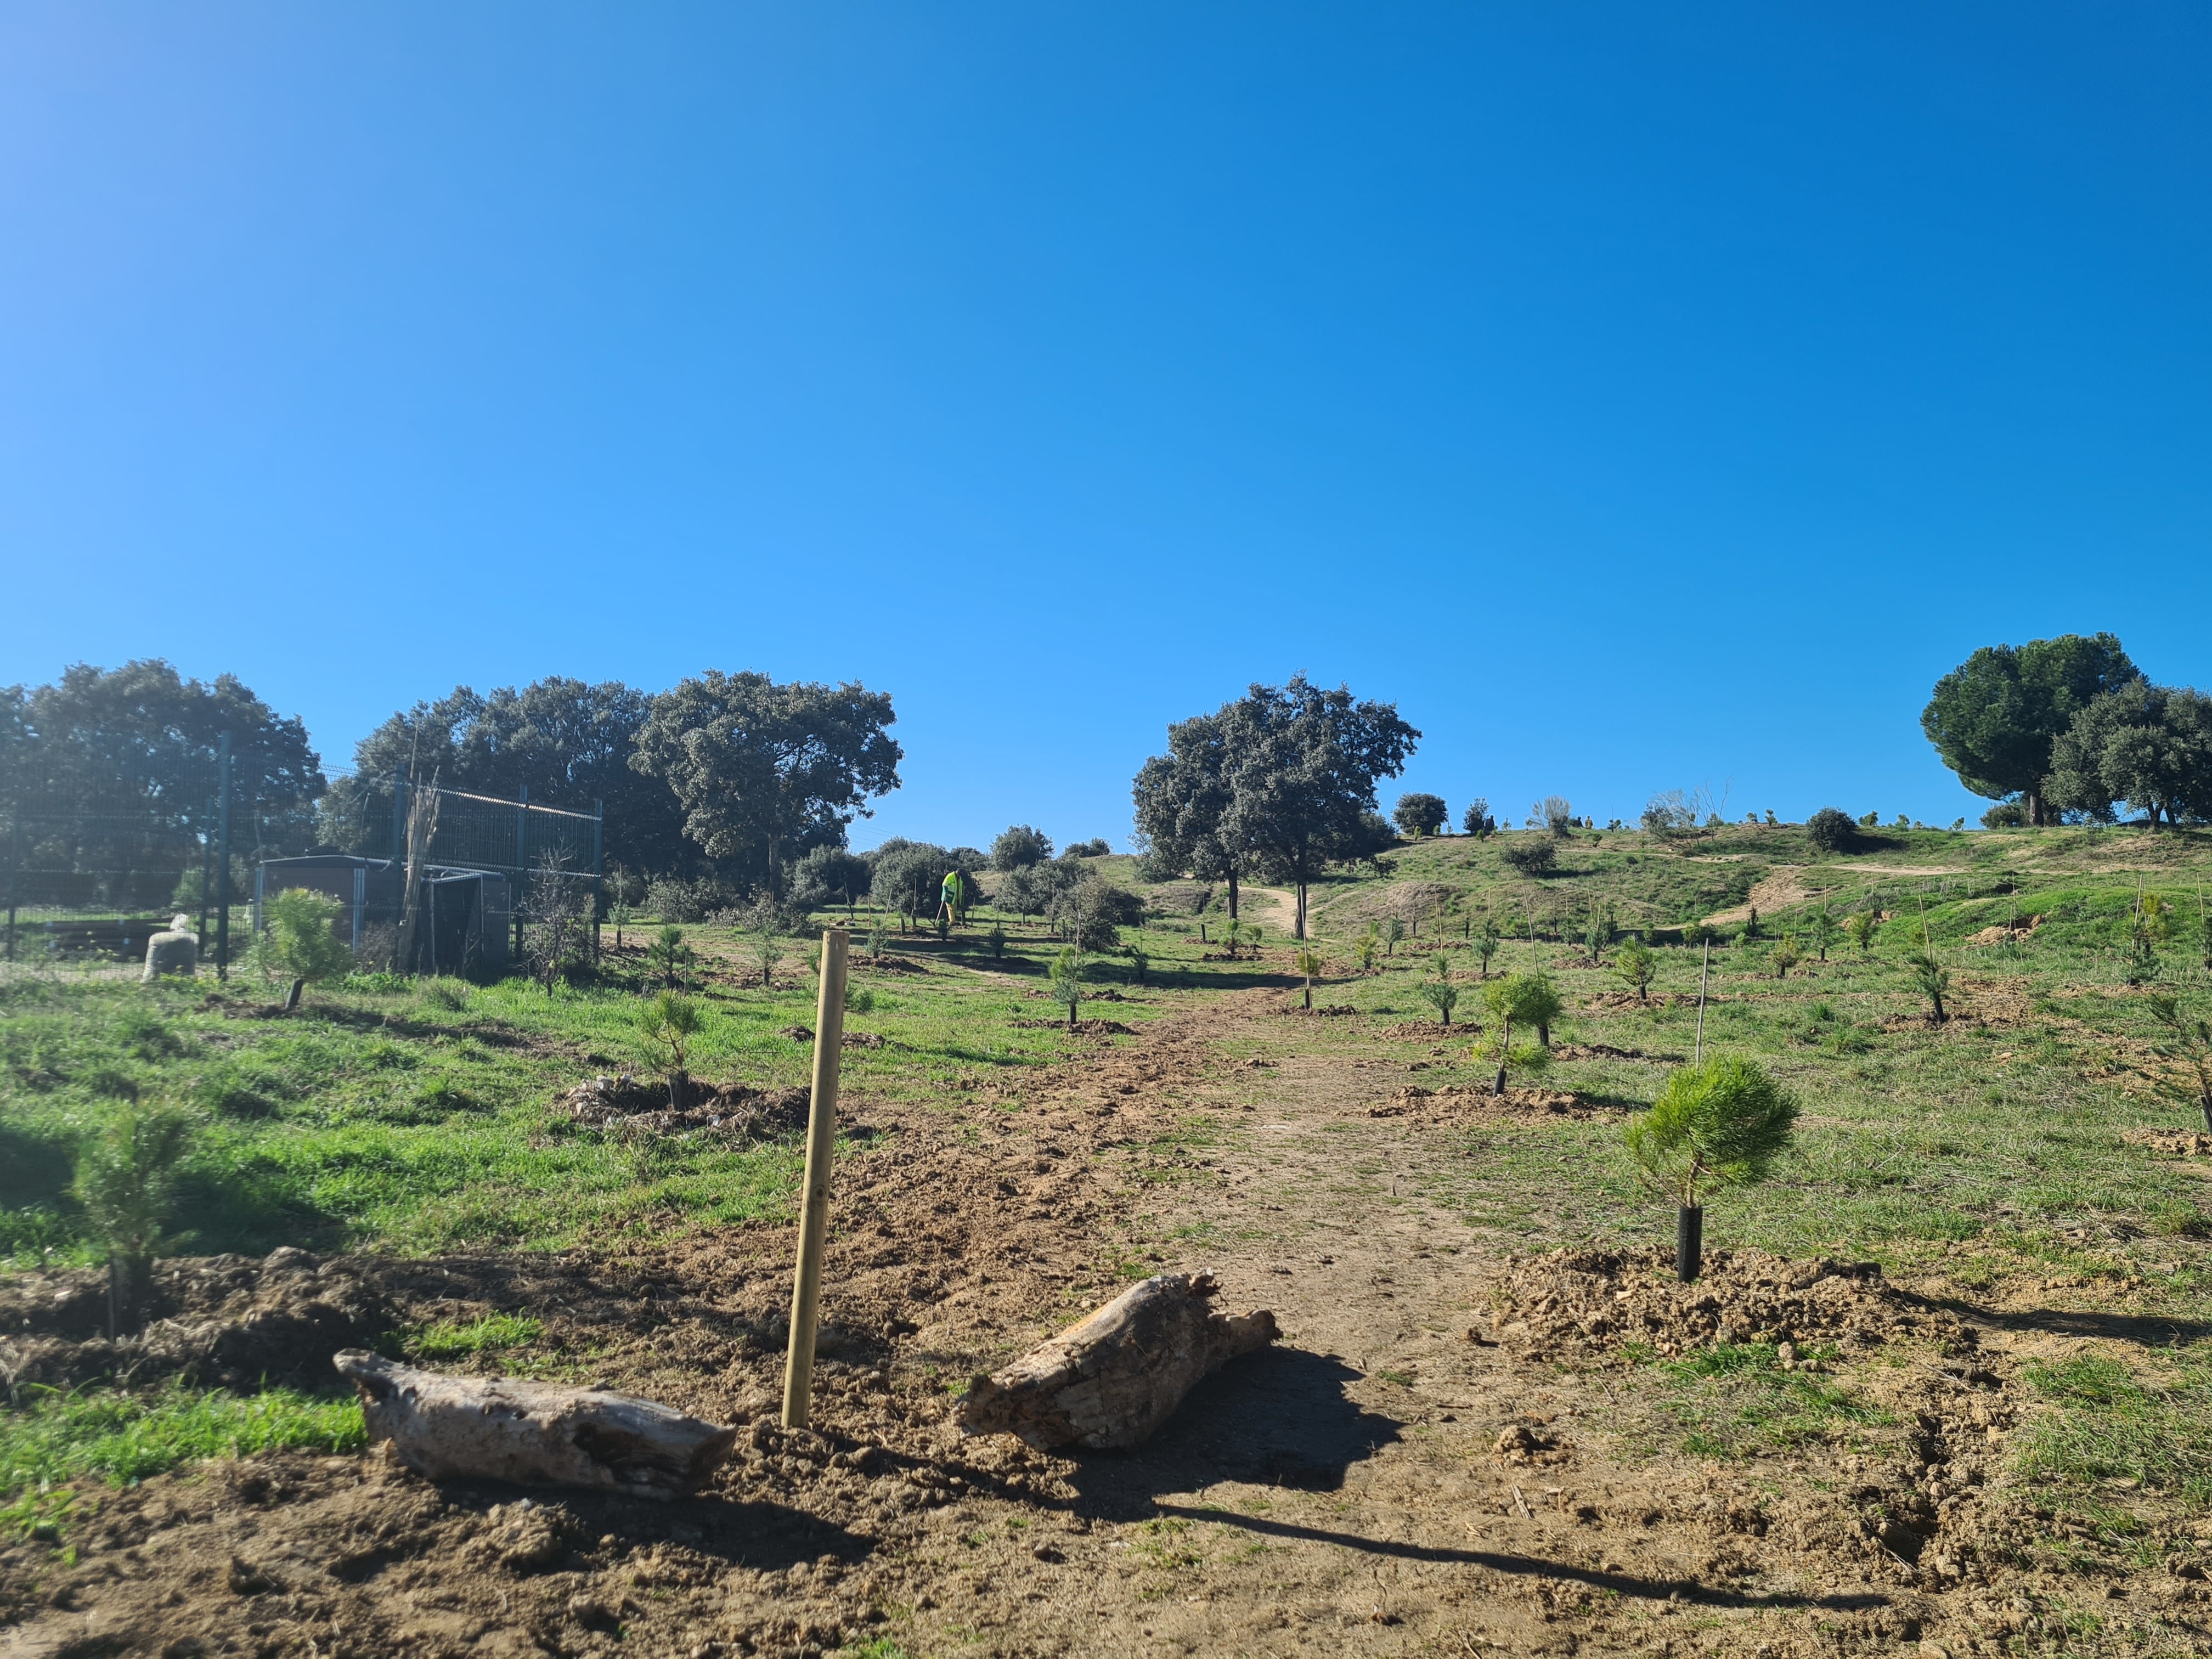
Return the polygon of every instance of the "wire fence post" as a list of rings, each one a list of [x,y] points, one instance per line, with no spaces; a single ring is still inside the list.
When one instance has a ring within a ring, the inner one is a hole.
[[[830,928],[823,934],[799,1249],[789,1328],[781,1421],[786,1429],[807,1425],[830,1199],[848,962],[848,933],[843,928]]]
[[[18,897],[18,872],[21,861],[20,831],[21,812],[19,805],[11,810],[9,876],[8,879],[6,959],[12,963],[16,958],[16,931]]]
[[[514,909],[514,957],[520,962],[523,952],[523,901],[528,871],[526,848],[529,792],[526,784],[520,788],[517,814],[515,863],[517,870]]]
[[[218,829],[220,842],[219,859],[221,887],[217,914],[216,955],[218,980],[227,981],[229,960],[229,916],[231,878],[232,754],[232,734],[226,731],[220,735],[218,755]]]
[[[600,921],[603,909],[603,862],[604,799],[595,799],[593,805],[592,858],[592,958],[595,963],[601,959]]]

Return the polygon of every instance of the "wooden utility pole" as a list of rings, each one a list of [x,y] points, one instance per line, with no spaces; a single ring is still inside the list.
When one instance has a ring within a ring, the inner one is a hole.
[[[807,1425],[830,1199],[848,962],[848,931],[833,927],[823,931],[812,1079],[798,1257],[790,1320],[781,1424],[787,1429]]]

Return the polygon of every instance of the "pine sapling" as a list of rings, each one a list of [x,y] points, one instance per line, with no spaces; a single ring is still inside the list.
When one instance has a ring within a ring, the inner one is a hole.
[[[1072,945],[1060,950],[1048,969],[1048,989],[1053,999],[1066,1007],[1068,1029],[1073,1030],[1076,1024],[1079,1006],[1083,997],[1083,961],[1077,950]]]
[[[1656,975],[1656,957],[1648,945],[1639,939],[1632,939],[1621,946],[1616,954],[1613,971],[1633,988],[1639,1001],[1648,1003],[1650,988]]]
[[[673,991],[663,990],[641,1009],[637,1020],[641,1036],[654,1053],[667,1081],[671,1111],[682,1111],[688,1091],[687,1057],[692,1042],[704,1028],[705,1016],[699,1004]]]
[[[1693,1283],[1701,1271],[1703,1206],[1707,1194],[1717,1188],[1753,1184],[1766,1178],[1775,1160],[1790,1145],[1799,1109],[1795,1097],[1753,1061],[1737,1057],[1717,1056],[1711,1061],[1675,1070],[1650,1108],[1631,1121],[1624,1133],[1627,1146],[1651,1188],[1674,1200],[1678,1211],[1678,1278]]]
[[[2212,1133],[2212,1021],[2184,1014],[2175,996],[2154,993],[2146,1000],[2154,1019],[2166,1030],[2166,1036],[2154,1050],[2162,1058],[2189,1066],[2194,1082],[2195,1102],[2203,1118],[2208,1133]],[[2175,1098],[2186,1098],[2185,1091],[2168,1076],[2161,1074],[2153,1079],[2160,1091]]]
[[[1460,997],[1460,988],[1453,977],[1449,952],[1438,951],[1432,958],[1433,975],[1421,981],[1418,988],[1419,993],[1437,1011],[1441,1024],[1449,1033],[1453,1014]]]
[[[1937,961],[1930,950],[1923,949],[1907,954],[1905,962],[1917,988],[1930,1006],[1929,1022],[1933,1024],[1941,1024],[1948,1018],[1942,998],[1950,987],[1949,974]]]

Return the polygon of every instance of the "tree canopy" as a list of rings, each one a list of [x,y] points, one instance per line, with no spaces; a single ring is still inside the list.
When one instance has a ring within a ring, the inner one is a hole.
[[[1233,920],[1238,912],[1238,884],[1246,861],[1243,849],[1227,838],[1224,820],[1232,798],[1229,781],[1228,732],[1223,711],[1174,723],[1168,727],[1169,753],[1146,760],[1133,783],[1135,826],[1158,866],[1189,873],[1201,880],[1224,880],[1228,886],[1228,913]]]
[[[1247,849],[1261,872],[1294,885],[1297,894],[1296,937],[1304,939],[1307,888],[1330,863],[1376,853],[1376,782],[1401,773],[1420,734],[1398,715],[1395,704],[1355,701],[1346,687],[1325,690],[1300,674],[1279,689],[1255,684],[1243,698],[1224,708],[1230,799],[1220,834],[1228,843]]]
[[[2098,697],[2143,678],[2116,637],[2108,632],[2089,635],[2065,635],[2014,646],[1983,647],[1937,683],[1922,717],[1923,730],[1968,790],[1994,799],[2021,795],[2033,824],[2049,823],[2055,817],[2045,787],[2055,744],[2079,714]]]
[[[1243,698],[1169,727],[1170,753],[1146,761],[1133,787],[1137,825],[1158,860],[1171,862],[1201,879],[1227,878],[1232,917],[1239,879],[1255,871],[1297,887],[1297,937],[1304,939],[1307,887],[1329,863],[1375,854],[1393,838],[1377,810],[1375,786],[1381,778],[1400,775],[1420,733],[1398,716],[1395,704],[1355,701],[1346,687],[1325,690],[1300,674],[1279,689],[1254,683]]]
[[[629,761],[652,709],[653,696],[624,684],[552,677],[517,690],[501,687],[483,696],[462,685],[444,697],[392,714],[356,745],[354,775],[340,779],[324,799],[325,838],[349,849],[382,847],[391,819],[392,780],[403,769],[421,783],[435,775],[445,786],[513,799],[526,788],[532,800],[577,811],[604,804],[604,853],[608,862],[657,872],[676,870],[687,861],[683,810],[665,781],[633,770]]]
[[[202,834],[214,829],[220,740],[226,732],[232,737],[234,845],[240,855],[302,852],[314,837],[314,800],[326,787],[319,760],[299,718],[280,715],[235,677],[223,674],[210,683],[184,678],[165,659],[139,659],[112,670],[73,664],[52,684],[0,688],[0,805],[21,816],[25,864],[94,885],[106,902],[143,902],[147,896],[130,890],[137,878],[159,872],[163,901]]]
[[[992,869],[1004,872],[1036,865],[1053,857],[1053,843],[1042,832],[1028,824],[1009,826],[994,840],[989,854]]]
[[[1401,795],[1391,814],[1391,820],[1400,832],[1410,837],[1430,836],[1438,834],[1448,820],[1448,808],[1443,798],[1433,793],[1410,792]]]
[[[2212,699],[2191,689],[2160,687],[2140,678],[2095,698],[2081,709],[2052,748],[2048,790],[2050,805],[2108,819],[2117,801],[2144,813],[2150,825],[2212,817]]]
[[[708,672],[655,697],[629,763],[640,773],[665,779],[683,810],[684,833],[711,858],[737,864],[747,875],[780,890],[783,869],[813,846],[841,844],[854,817],[870,815],[866,802],[897,787],[902,749],[887,731],[896,719],[888,694],[869,692],[859,684],[775,683],[762,673]]]

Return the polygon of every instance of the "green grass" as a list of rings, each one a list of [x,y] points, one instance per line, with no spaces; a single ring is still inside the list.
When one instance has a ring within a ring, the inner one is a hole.
[[[404,1345],[411,1356],[434,1361],[474,1358],[531,1346],[543,1334],[543,1322],[532,1316],[493,1312],[470,1322],[441,1322],[413,1333]]]
[[[1776,1347],[1758,1344],[1717,1344],[1680,1358],[1656,1361],[1653,1369],[1666,1384],[1660,1407],[1676,1429],[1680,1450],[1689,1455],[1730,1459],[1833,1437],[1847,1425],[1885,1428],[1893,1419],[1817,1374],[1781,1370]],[[1808,1351],[1808,1358],[1823,1358],[1818,1351]]]
[[[548,994],[519,980],[483,986],[365,974],[311,994],[295,1018],[264,1018],[276,992],[245,978],[144,988],[121,975],[0,971],[0,1260],[90,1264],[98,1253],[69,1190],[76,1146],[122,1097],[185,1104],[199,1120],[173,1222],[177,1250],[264,1252],[276,1245],[545,1248],[782,1214],[799,1173],[795,1144],[733,1145],[702,1133],[638,1147],[552,1109],[562,1091],[595,1072],[648,1073],[653,1060],[635,1026],[641,990],[657,988],[635,952],[610,958],[600,982]],[[1031,1024],[1048,1006],[1030,996],[1054,945],[1033,925],[1018,927],[1003,961],[991,961],[976,927],[942,945],[933,934],[890,938],[887,952],[909,966],[878,965],[862,951],[854,976],[874,1005],[847,1026],[884,1041],[844,1055],[847,1097],[896,1097],[954,1109],[963,1091],[1091,1048],[1096,1041]],[[687,928],[703,960],[688,984],[708,1012],[689,1068],[701,1080],[786,1088],[806,1082],[811,1046],[783,1034],[814,1018],[805,948],[794,940],[769,989],[730,929]],[[1097,962],[1091,983],[1131,1000],[1085,1006],[1085,1012],[1135,1024],[1223,976],[1186,940],[1147,933],[1154,987],[1132,988],[1126,959]]]
[[[146,1395],[106,1390],[52,1395],[24,1409],[0,1414],[0,1497],[11,1498],[88,1476],[119,1486],[202,1459],[292,1449],[343,1453],[360,1450],[367,1443],[360,1407],[353,1399],[317,1399],[280,1388],[250,1396],[173,1387]]]
[[[2212,1358],[2182,1357],[2154,1375],[2140,1374],[2107,1357],[2080,1356],[2053,1363],[2032,1362],[2026,1372],[2031,1386],[2057,1409],[2033,1424],[2020,1455],[2019,1468],[2027,1479],[2081,1489],[2097,1482],[2125,1480],[2178,1496],[2193,1509],[2212,1508]]]

